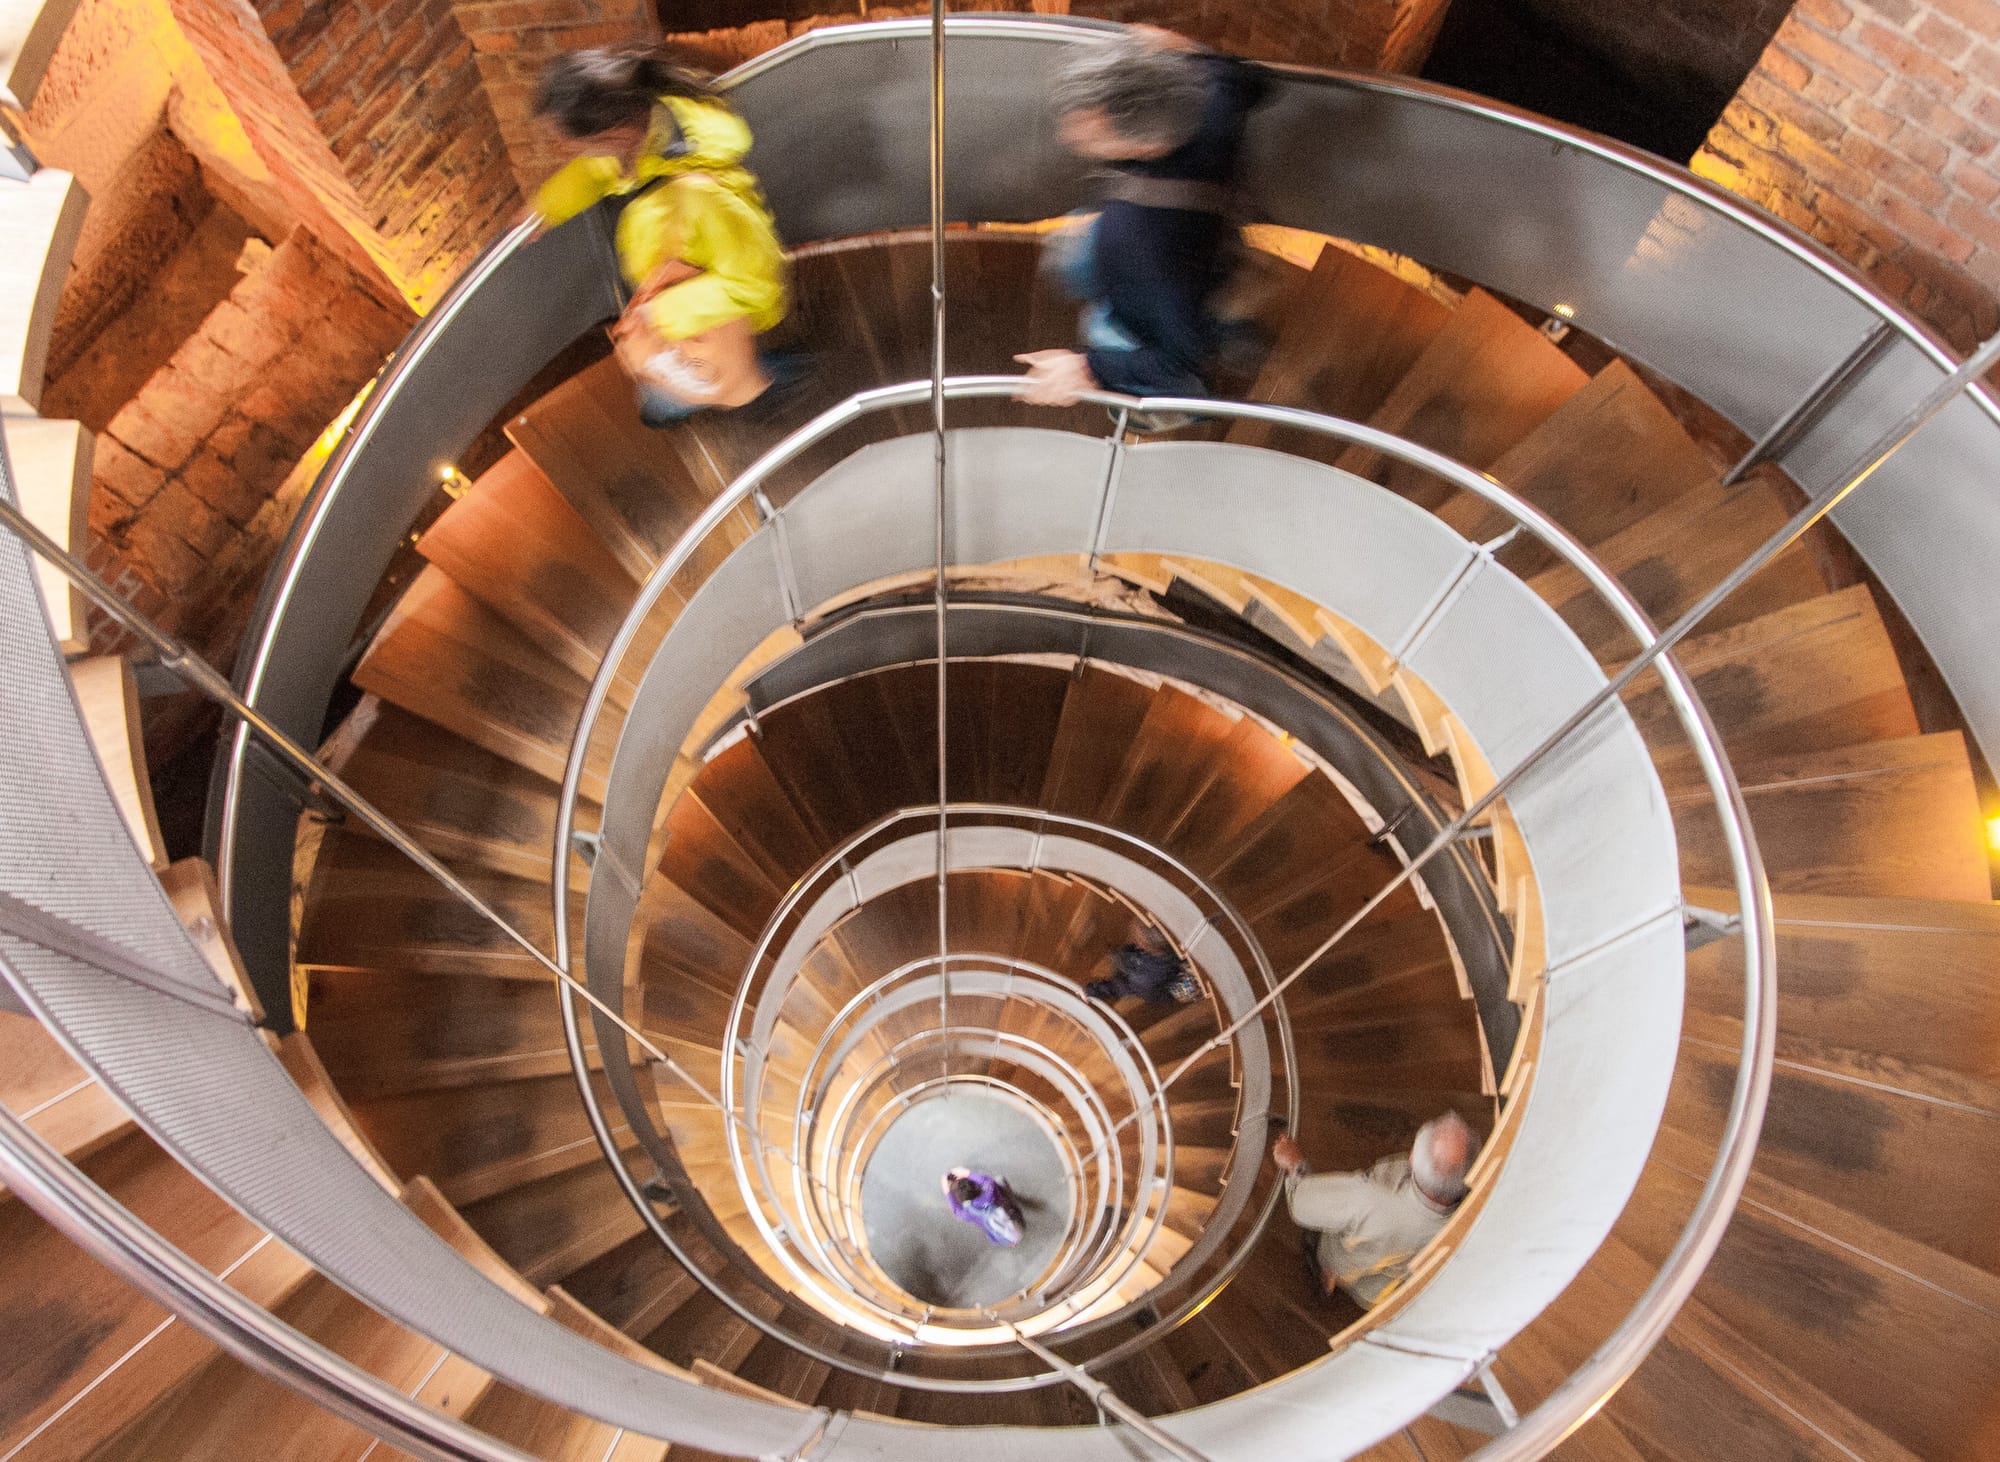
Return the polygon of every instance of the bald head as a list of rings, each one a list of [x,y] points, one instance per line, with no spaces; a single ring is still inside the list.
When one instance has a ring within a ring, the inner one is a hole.
[[[1465,1179],[1473,1159],[1476,1145],[1472,1129],[1454,1112],[1449,1112],[1427,1123],[1419,1130],[1411,1152],[1412,1173],[1423,1192],[1437,1203],[1456,1204],[1466,1195]]]

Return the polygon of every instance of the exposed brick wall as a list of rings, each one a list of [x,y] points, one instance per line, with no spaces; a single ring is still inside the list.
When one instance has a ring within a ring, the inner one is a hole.
[[[416,309],[425,308],[465,263],[519,209],[519,193],[469,42],[447,0],[173,0],[176,15],[280,181],[309,194]]]
[[[218,642],[217,632],[239,622],[291,515],[268,512],[274,492],[410,327],[413,317],[397,300],[381,294],[303,230],[285,240],[259,268],[248,274],[97,437],[89,512],[92,565],[145,611],[225,664],[235,641]],[[92,624],[94,649],[119,648],[115,630],[98,619]]]
[[[535,124],[532,109],[535,84],[543,63],[559,52],[592,46],[644,44],[656,40],[660,32],[649,0],[453,0],[457,21],[469,40],[520,191],[525,197],[555,169],[559,161]]]
[[[1259,59],[1344,68],[1413,71],[1423,63],[1450,0],[1261,0],[1253,5],[1234,0],[1072,0],[1072,14],[1128,22],[1154,23],[1178,30],[1207,44]]]
[[[1693,161],[1693,168],[1813,235],[1866,272],[1875,282],[1965,350],[2000,325],[2000,162],[2000,0],[1800,0]]]

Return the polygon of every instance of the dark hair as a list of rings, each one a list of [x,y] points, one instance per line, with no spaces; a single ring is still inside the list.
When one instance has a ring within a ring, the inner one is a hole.
[[[981,1185],[969,1176],[955,1179],[952,1192],[959,1202],[968,1203],[975,1199],[981,1191]]]
[[[647,123],[657,98],[668,96],[713,100],[718,96],[702,75],[669,62],[656,52],[641,50],[586,49],[555,56],[542,70],[535,98],[536,115],[547,116],[571,138],[585,138],[621,125]]]
[[[1090,45],[1077,47],[1054,80],[1053,97],[1057,115],[1078,111],[1100,111],[1113,131],[1129,142],[1172,150],[1186,143],[1199,128],[1210,90],[1209,77],[1195,56],[1182,50],[1163,48],[1141,34],[1127,32]]]

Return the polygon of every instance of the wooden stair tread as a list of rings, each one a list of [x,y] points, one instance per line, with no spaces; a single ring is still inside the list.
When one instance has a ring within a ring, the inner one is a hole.
[[[1873,1223],[2000,1276],[2000,1227],[1990,1221],[1994,1195],[1990,1184],[1966,1179],[2000,1154],[2000,1112],[1976,1110],[1785,1063],[1775,1070],[1757,1157],[1757,1169],[1775,1181],[1815,1195]],[[1733,1050],[1684,1040],[1681,1071],[1673,1085],[1664,1121],[1682,1133],[1703,1134],[1718,1130],[1736,1074]]]
[[[1541,333],[1484,291],[1473,289],[1369,418],[1369,423],[1474,467],[1484,469],[1538,426],[1588,381],[1587,374]],[[1442,502],[1451,490],[1428,475],[1370,449],[1354,446],[1342,452],[1335,465],[1385,484],[1425,505]]]
[[[588,687],[584,678],[562,664],[435,568],[426,567],[410,585],[356,667],[353,678],[358,686],[551,781],[560,782]],[[581,781],[585,795],[599,798],[619,711],[606,707]]]
[[[1740,1209],[1697,1291],[1698,1300],[1747,1344],[1908,1451],[1924,1458],[1975,1457],[1990,1451],[2000,1420],[1992,1406],[2000,1371],[2000,1312],[1911,1280],[1894,1267],[1794,1222],[1783,1222],[1753,1207]],[[1629,1240],[1649,1264],[1662,1256],[1678,1223],[1673,1206],[1657,1200],[1627,1211]],[[1673,1175],[1656,1190],[1686,1200],[1699,1186],[1693,1177]]]
[[[1774,891],[1856,894],[1988,901],[1992,891],[1971,767],[1961,734],[1948,732],[1878,741],[1795,756],[1747,759],[1735,766]],[[1677,817],[1684,879],[1704,885],[1727,881],[1728,865],[1712,815]],[[1706,800],[1705,793],[1683,788],[1669,794],[1677,813]]]
[[[1586,546],[1603,542],[1690,493],[1715,484],[1717,470],[1666,407],[1623,360],[1614,360],[1565,401],[1545,420],[1491,463],[1489,471],[1502,485],[1543,512]],[[1493,539],[1514,525],[1513,518],[1471,494],[1456,494],[1439,508],[1439,516],[1471,540]],[[1507,561],[1516,573],[1528,574],[1554,562],[1552,551],[1517,540],[1507,551]]]
[[[0,1444],[20,1459],[65,1459],[84,1455],[146,1409],[162,1391],[195,1373],[217,1353],[209,1343],[81,1253],[25,1205],[0,1203],[0,1353]],[[310,1274],[310,1267],[249,1222],[141,1133],[133,1131],[82,1159],[87,1176],[184,1253],[260,1304],[277,1304]]]
[[[1990,971],[2000,967],[2000,906],[1976,902],[1780,894],[1774,898],[1780,970],[1778,1038],[1780,1054],[1807,1060],[1821,1047],[1861,1053],[1921,1070],[1963,1075],[1988,1086],[2000,1085],[2000,993],[1991,990]],[[1695,1009],[1734,1020],[1743,1012],[1740,944],[1723,940],[1691,952],[1688,963],[1690,1003]],[[1691,903],[1733,912],[1733,893],[1694,885],[1685,891]]]
[[[1760,478],[1730,489],[1705,488],[1690,492],[1591,548],[1593,557],[1618,578],[1659,628],[1671,624],[1785,525],[1793,510],[1782,492]],[[1778,555],[1713,610],[1701,629],[1709,634],[1828,591],[1829,585],[1803,539]],[[1529,583],[1600,656],[1630,656],[1636,647],[1576,571],[1563,564],[1535,573]]]
[[[373,804],[437,857],[545,883],[549,880],[558,784],[377,696],[365,696],[322,750],[322,757]],[[601,813],[594,800],[579,800],[575,821],[584,830],[597,826]],[[586,871],[572,858],[572,883],[584,887]]]
[[[1921,729],[1895,651],[1866,585],[1857,586],[1808,599],[1715,633],[1689,638],[1674,652],[1734,758],[1797,754],[1920,734]],[[1649,674],[1626,695],[1626,705],[1646,735],[1665,776],[1692,777],[1692,754],[1657,679]]]
[[[524,452],[515,449],[493,465],[424,533],[417,546],[423,557],[567,667],[586,678],[592,677],[638,590],[637,582]]]
[[[1367,420],[1451,318],[1451,309],[1385,271],[1330,243],[1322,248],[1311,270],[1289,298],[1283,327],[1248,399],[1304,408],[1351,420]],[[1233,424],[1226,439],[1246,445],[1269,445],[1272,430],[1256,422]]]
[[[482,1086],[407,1093],[351,1103],[354,1118],[394,1172],[429,1176],[451,1203],[465,1206],[544,1176],[603,1161],[569,1074],[488,1083]],[[599,1090],[614,1138],[625,1140],[629,1135],[614,1099]]]
[[[29,1015],[0,1011],[0,1103],[70,1161],[77,1162],[132,1128],[132,1121],[124,1109],[86,1069],[70,1058],[53,1036]]]
[[[634,581],[642,580],[707,506],[712,493],[692,475],[666,439],[672,434],[655,432],[639,422],[632,386],[614,357],[606,357],[544,395],[509,422],[506,435],[534,466],[557,488]],[[698,553],[690,565],[703,577],[743,535],[740,526],[730,543],[727,535]]]
[[[551,981],[543,965],[386,843],[342,828],[328,833],[312,874],[294,956],[300,965],[399,971],[429,971]],[[551,947],[553,913],[546,884],[460,866],[454,874],[539,949]]]

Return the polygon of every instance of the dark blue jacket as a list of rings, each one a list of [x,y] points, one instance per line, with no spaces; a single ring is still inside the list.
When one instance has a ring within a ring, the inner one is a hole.
[[[1216,329],[1207,302],[1226,277],[1238,221],[1214,212],[1155,207],[1112,198],[1105,202],[1096,232],[1095,265],[1101,298],[1115,324],[1141,343],[1140,350],[1087,350],[1092,374],[1105,388],[1137,394],[1204,394],[1204,369],[1216,346]],[[1200,124],[1190,140],[1163,158],[1115,164],[1115,170],[1141,176],[1233,186],[1247,114],[1268,91],[1269,76],[1258,66],[1234,57],[1205,52],[1197,58],[1212,77],[1211,91]]]

